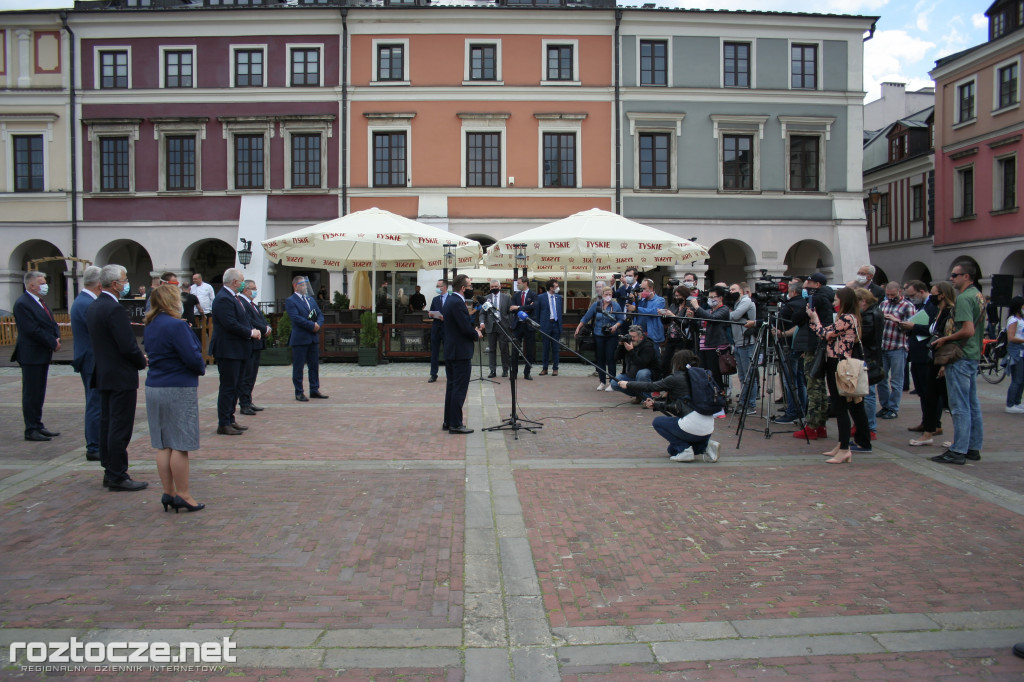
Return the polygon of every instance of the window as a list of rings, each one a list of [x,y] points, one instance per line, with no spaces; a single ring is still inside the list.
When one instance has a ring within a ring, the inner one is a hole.
[[[667,78],[668,62],[667,58],[668,50],[668,42],[663,40],[641,40],[640,45],[640,86],[662,86],[667,85]]]
[[[911,221],[915,222],[923,219],[923,185],[915,185],[911,187]]]
[[[976,82],[972,80],[962,84],[957,87],[957,106],[958,114],[956,118],[956,123],[962,123],[970,121],[975,118],[975,90]]]
[[[791,89],[817,89],[817,65],[818,45],[794,44],[791,47]]]
[[[264,53],[262,49],[237,49],[234,54],[234,67],[235,87],[263,87]]]
[[[573,46],[569,45],[548,45],[546,58],[546,79],[553,81],[574,81],[574,71]]]
[[[576,187],[576,133],[543,133],[543,187]]]
[[[127,50],[119,50],[115,51],[99,51],[100,75],[100,89],[124,89],[129,87],[129,59]]]
[[[194,54],[192,50],[165,50],[164,55],[164,88],[193,88],[193,66]]]
[[[722,187],[726,190],[753,190],[753,136],[727,134],[722,136]]]
[[[317,133],[298,133],[291,135],[291,187],[296,188],[321,188],[321,135]]]
[[[997,109],[1002,109],[1019,103],[1019,63],[1016,62],[997,69]]]
[[[14,147],[14,191],[19,192],[44,192],[44,140],[43,135],[17,135],[13,137]]]
[[[790,139],[789,166],[789,182],[791,191],[819,191],[820,187],[819,176],[819,152],[820,138],[816,136],[804,136],[792,135]]]
[[[262,189],[264,185],[264,136],[260,134],[239,134],[234,136],[234,173],[236,189]]]
[[[292,86],[320,86],[320,50],[316,48],[292,48],[291,53],[291,61],[290,74]]]
[[[639,158],[638,156],[639,184],[640,189],[671,189],[671,136],[666,133],[642,133],[638,135]]]
[[[971,218],[975,216],[974,197],[974,182],[973,165],[968,167],[957,169],[955,179],[954,214],[954,219],[962,219]]]
[[[496,132],[469,132],[466,136],[466,186],[471,187],[501,187],[501,134]]]
[[[129,139],[126,135],[116,137],[104,137],[100,139],[100,190],[106,192],[125,192],[130,191],[129,173],[130,165],[130,150]]]
[[[724,42],[723,47],[723,86],[728,87],[735,87],[746,88],[750,87],[750,43]]]
[[[1000,158],[995,160],[994,197],[993,206],[996,211],[1009,211],[1017,208],[1016,195],[1016,168],[1017,158],[1015,154],[1007,157]]]
[[[469,50],[469,75],[468,80],[473,81],[497,81],[497,47],[493,44],[486,45],[470,45]]]
[[[165,174],[166,190],[171,191],[196,190],[196,137],[192,135],[170,135],[165,138],[166,150],[165,158],[166,164]]]
[[[405,187],[407,183],[407,137],[405,132],[375,132],[373,136],[374,153],[373,172],[373,187]]]
[[[405,81],[404,61],[405,46],[400,44],[377,45],[377,80],[382,81]]]
[[[879,227],[890,227],[890,217],[891,213],[890,208],[890,197],[889,193],[884,193],[880,196],[878,205],[879,223]]]

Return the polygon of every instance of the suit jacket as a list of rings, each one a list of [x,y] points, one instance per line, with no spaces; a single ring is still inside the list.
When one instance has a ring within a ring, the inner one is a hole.
[[[513,317],[512,329],[516,329],[521,326],[529,328],[528,323],[518,320],[518,313],[523,310],[529,317],[534,318],[537,296],[535,292],[530,289],[525,291],[526,296],[524,303],[523,296],[524,291],[517,291],[512,295],[510,305],[515,305],[520,307],[514,313],[510,313]]]
[[[537,296],[535,308],[536,313],[535,318],[542,328],[549,328],[553,326],[560,328],[562,323],[562,298],[560,294],[553,294],[546,292]],[[551,321],[551,311],[553,308],[555,312],[555,320]]]
[[[292,323],[292,330],[289,342],[289,346],[306,345],[319,343],[319,332],[314,330],[314,322],[322,327],[324,323],[324,316],[316,302],[312,297],[294,294],[285,300],[286,310]],[[308,318],[310,311],[314,311],[318,314],[314,321]]]
[[[511,329],[512,325],[510,319],[509,307],[511,304],[511,297],[507,294],[502,292],[498,294],[498,308],[501,324],[507,329]],[[498,322],[491,310],[484,312],[480,311],[481,318],[485,325],[485,333],[497,332],[494,327]],[[492,295],[487,293],[487,301],[492,301]]]
[[[478,335],[462,297],[456,294],[450,294],[442,311],[444,318],[444,356],[446,360],[471,360]]]
[[[252,330],[254,326],[250,324],[249,316],[245,309],[245,304],[241,301],[226,287],[222,287],[215,297],[213,305],[213,330],[208,352],[216,358],[246,360],[252,355]]]
[[[450,298],[451,293],[443,295],[438,295],[433,298],[430,305],[429,311],[441,312],[443,316],[443,302],[446,296]],[[432,331],[438,329],[443,330],[444,325],[442,320],[432,319]]]
[[[91,339],[88,332],[87,321],[87,311],[91,304],[96,300],[89,291],[83,290],[79,294],[71,306],[70,313],[74,347],[73,366],[74,371],[85,374],[92,374],[95,365]]]
[[[18,332],[17,340],[11,360],[23,365],[45,365],[50,364],[60,336],[59,327],[52,316],[26,291],[16,300],[13,311]]]
[[[251,327],[261,330],[261,339],[252,338],[251,342],[253,351],[260,351],[266,348],[266,342],[267,328],[270,326],[268,321],[252,300],[243,294],[242,299],[245,304],[246,311],[249,317]]]
[[[89,305],[86,316],[89,336],[92,342],[95,364],[93,378],[93,388],[113,391],[138,389],[139,384],[138,371],[146,367],[146,359],[138,345],[132,329],[128,312],[120,302],[107,293],[101,292],[96,301]]]

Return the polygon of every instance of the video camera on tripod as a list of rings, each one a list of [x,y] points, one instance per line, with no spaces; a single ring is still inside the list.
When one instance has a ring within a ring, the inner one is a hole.
[[[751,297],[756,306],[757,318],[759,322],[766,320],[769,314],[777,313],[785,295],[788,291],[788,284],[785,278],[768,275],[767,270],[762,268],[761,276],[754,284],[754,291]]]

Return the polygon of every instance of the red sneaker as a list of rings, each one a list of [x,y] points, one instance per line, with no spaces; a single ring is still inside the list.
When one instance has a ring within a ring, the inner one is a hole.
[[[817,428],[816,433],[817,437],[824,439],[828,437],[826,427],[822,426]]]
[[[856,435],[857,426],[851,426],[850,431],[850,435],[852,436]]]
[[[871,431],[870,434],[871,440],[877,440],[877,434],[875,431]]]
[[[802,439],[817,440],[818,437],[817,430],[809,426],[797,431],[793,433],[794,438]]]

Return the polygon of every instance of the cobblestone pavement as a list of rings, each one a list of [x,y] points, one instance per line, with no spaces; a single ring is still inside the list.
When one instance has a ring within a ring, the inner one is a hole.
[[[192,492],[208,509],[194,514],[163,513],[141,390],[130,457],[133,477],[152,484],[144,493],[112,494],[101,488],[101,471],[84,457],[81,381],[65,366],[52,367],[44,413],[46,426],[63,434],[47,444],[22,440],[19,370],[0,367],[0,677],[13,678],[180,680],[281,679],[537,681],[704,680],[773,677],[822,680],[1024,679],[1024,664],[1009,648],[1024,637],[1024,465],[1020,451],[1021,417],[1002,413],[1006,385],[980,384],[986,432],[983,460],[959,467],[930,463],[952,428],[931,447],[911,448],[907,428],[919,422],[916,397],[906,394],[899,419],[879,422],[874,452],[843,466],[827,465],[820,453],[835,442],[795,440],[792,427],[766,426],[772,395],[749,417],[737,448],[738,416],[717,421],[720,462],[673,464],[649,424],[652,415],[617,393],[599,392],[588,368],[563,362],[559,375],[518,382],[519,417],[541,421],[538,431],[481,431],[511,417],[509,380],[471,383],[467,408],[471,436],[451,436],[440,430],[445,378],[428,385],[426,364],[397,363],[372,368],[326,363],[320,373],[329,401],[294,402],[289,367],[264,367],[253,399],[267,409],[255,417],[237,417],[251,429],[237,438],[215,435],[216,368],[199,383],[202,448],[192,455]],[[68,671],[33,669],[25,653],[9,661],[11,642],[67,642],[71,636],[82,642],[234,642],[235,663],[102,671],[88,662]]]

